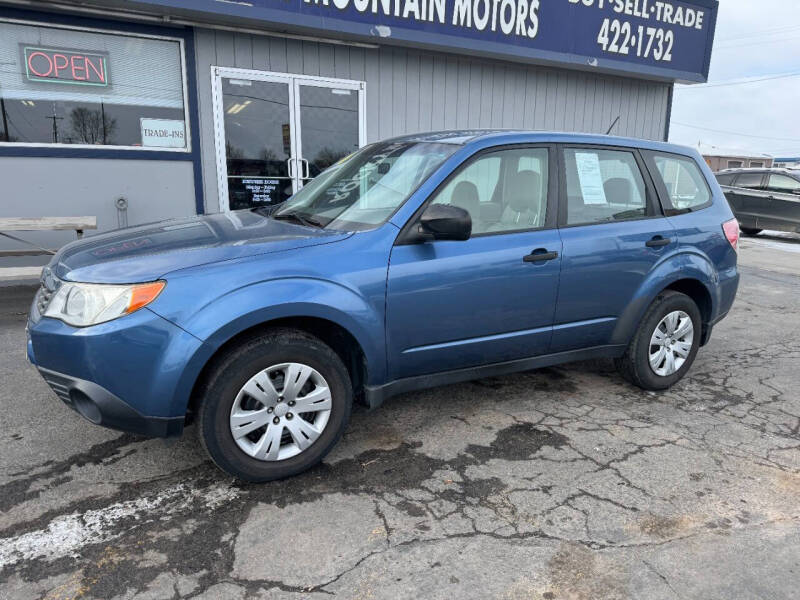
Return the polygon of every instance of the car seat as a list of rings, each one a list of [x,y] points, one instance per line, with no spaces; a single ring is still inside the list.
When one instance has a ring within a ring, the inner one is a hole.
[[[492,228],[496,230],[503,230],[524,229],[541,226],[540,222],[542,198],[541,179],[539,174],[531,170],[522,170],[512,175],[506,183],[505,204],[499,223]]]

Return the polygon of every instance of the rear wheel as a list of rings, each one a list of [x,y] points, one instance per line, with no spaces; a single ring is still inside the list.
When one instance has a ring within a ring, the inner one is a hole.
[[[352,388],[346,368],[336,353],[317,338],[296,330],[280,329],[250,340],[226,354],[216,365],[202,390],[201,402],[198,412],[198,432],[202,443],[215,464],[228,473],[246,481],[263,482],[295,475],[320,462],[340,438],[348,422],[352,405]]]
[[[740,227],[741,231],[744,235],[751,236],[755,236],[759,234],[764,230],[760,229],[750,228]]]
[[[652,304],[645,315],[625,354],[615,361],[618,371],[629,381],[646,390],[663,390],[669,388],[685,376],[695,359],[699,346],[702,324],[700,312],[695,302],[684,294],[668,290],[661,293]]]

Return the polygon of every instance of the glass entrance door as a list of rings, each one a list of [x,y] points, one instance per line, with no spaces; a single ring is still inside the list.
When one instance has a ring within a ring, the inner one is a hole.
[[[364,144],[363,82],[359,82],[235,69],[214,68],[214,113],[220,207],[221,211],[273,205],[282,202],[325,169]]]
[[[301,158],[301,170],[299,174],[303,182],[315,177],[330,166],[360,148],[359,99],[359,90],[346,87],[332,87],[328,85],[319,85],[315,82],[295,81],[296,105],[295,109],[301,123],[298,148],[298,154]]]
[[[224,166],[226,177],[228,208],[232,210],[279,203],[293,194],[294,189],[291,136],[292,106],[290,102],[290,84],[287,80],[275,79],[262,80],[220,77],[222,97],[222,116],[224,128]]]

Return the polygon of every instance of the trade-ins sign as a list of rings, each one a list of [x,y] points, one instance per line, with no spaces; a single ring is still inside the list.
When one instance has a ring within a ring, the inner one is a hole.
[[[23,54],[25,65],[25,71],[28,81],[59,83],[76,85],[109,86],[108,53],[88,52],[72,50],[23,46]]]
[[[707,78],[718,8],[718,0],[249,0],[242,2],[211,0],[137,0],[138,4],[160,5],[166,14],[173,8],[207,17],[212,14],[252,21],[269,22],[300,31],[336,31],[358,37],[408,43],[418,46],[449,50],[455,49],[486,56],[508,57],[645,75],[685,81],[703,81]]]

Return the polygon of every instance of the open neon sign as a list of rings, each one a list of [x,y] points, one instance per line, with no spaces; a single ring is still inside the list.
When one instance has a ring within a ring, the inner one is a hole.
[[[108,55],[104,53],[89,53],[80,51],[46,48],[24,47],[24,56],[26,71],[26,76],[29,81],[73,84],[78,85],[109,86]]]

